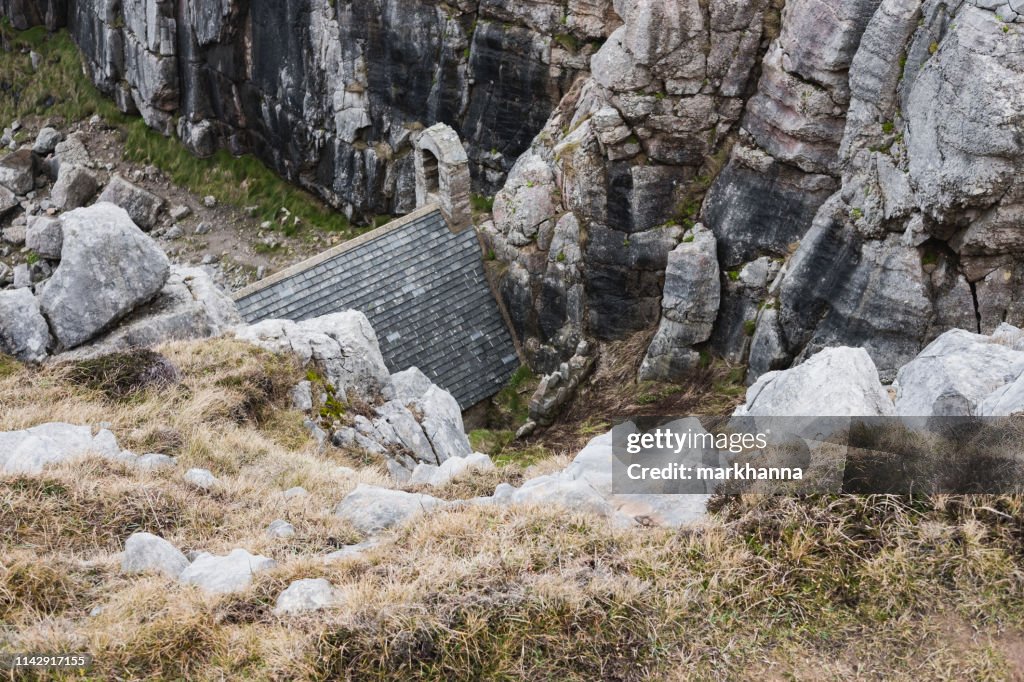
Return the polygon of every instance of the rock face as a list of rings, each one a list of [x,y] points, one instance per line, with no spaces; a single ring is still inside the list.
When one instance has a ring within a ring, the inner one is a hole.
[[[25,362],[40,362],[47,357],[47,349],[52,343],[49,328],[41,313],[39,304],[27,287],[0,291],[0,351]]]
[[[41,292],[40,305],[60,346],[65,349],[73,348],[91,339],[159,292],[167,280],[170,268],[168,259],[155,243],[135,226],[124,210],[110,204],[98,204],[88,208],[75,210],[62,216],[63,240],[60,264]]]
[[[234,550],[225,556],[217,556],[203,552],[180,574],[179,579],[182,583],[195,585],[210,593],[219,594],[243,591],[249,586],[255,573],[273,568],[277,565],[272,559],[259,555],[254,555],[241,548]]]
[[[163,539],[151,533],[134,533],[126,542],[121,565],[122,572],[129,573],[159,573],[172,578],[176,578],[190,565],[186,556],[170,543]]]
[[[1024,324],[1024,242],[1019,228],[1024,211],[1024,149],[1019,112],[1024,110],[1024,36],[1019,3],[985,0],[944,3],[927,0],[736,0],[729,2],[463,2],[444,10],[426,0],[383,0],[377,3],[170,3],[131,3],[115,18],[97,0],[39,5],[10,0],[0,7],[16,23],[66,23],[85,54],[90,76],[127,111],[138,110],[152,127],[177,134],[198,153],[253,151],[287,177],[364,216],[410,210],[417,164],[425,187],[431,160],[414,149],[421,130],[444,121],[464,138],[476,192],[496,193],[492,219],[480,228],[497,264],[498,287],[531,366],[549,375],[571,358],[580,339],[607,341],[658,330],[643,376],[676,378],[693,361],[692,346],[750,366],[749,379],[805,361],[829,346],[858,346],[867,350],[885,382],[950,327],[988,334],[1002,322]],[[703,322],[684,330],[674,318],[700,304],[702,320],[710,315],[711,290],[684,301],[669,257],[699,222],[714,235],[720,287],[711,335]],[[31,189],[30,154],[0,162],[0,183]],[[61,171],[86,164],[70,139],[55,146]]]
[[[711,232],[699,224],[668,256],[662,302],[662,317],[660,325],[648,349],[639,373],[639,379],[668,381],[680,379],[686,371],[697,366],[700,356],[691,347],[710,338],[718,311],[721,291],[715,239]]]

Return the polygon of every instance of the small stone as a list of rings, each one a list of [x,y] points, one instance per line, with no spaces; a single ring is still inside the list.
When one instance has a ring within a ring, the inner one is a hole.
[[[180,225],[174,224],[164,233],[164,238],[168,240],[175,240],[180,239],[183,235],[183,231]]]
[[[141,531],[130,536],[126,542],[121,565],[122,573],[160,573],[176,579],[189,565],[189,561],[182,552],[165,540],[155,535]]]
[[[167,455],[155,453],[149,453],[138,457],[135,462],[137,467],[144,470],[151,471],[155,471],[174,467],[176,463],[176,458]]]
[[[273,613],[279,616],[302,613],[320,610],[336,606],[340,601],[338,593],[332,584],[325,579],[319,578],[317,579],[303,579],[292,582],[278,597]]]
[[[210,593],[220,594],[244,591],[252,581],[252,576],[257,572],[268,570],[276,566],[276,562],[266,556],[254,555],[239,547],[226,556],[217,556],[205,552],[198,555],[189,567],[184,570],[178,579],[183,583],[195,585]]]
[[[209,233],[212,229],[209,224],[204,222],[200,222],[195,229],[195,234],[200,235],[204,235]]]
[[[209,490],[215,487],[219,482],[217,478],[207,469],[193,468],[187,471],[184,476],[185,481],[203,490]]]
[[[51,127],[44,127],[38,133],[33,146],[32,151],[40,156],[45,156],[51,153],[55,150],[57,144],[61,141],[62,137],[61,133],[57,130]]]
[[[268,526],[266,533],[270,538],[285,539],[293,537],[296,533],[294,526],[283,519],[277,519]]]
[[[192,213],[191,208],[185,205],[174,205],[169,211],[170,217],[175,221],[180,221],[187,217]]]
[[[300,486],[296,486],[287,490],[282,493],[285,499],[294,499],[307,497],[309,494],[307,490]]]
[[[203,202],[204,206],[208,208],[212,208],[216,206],[217,202],[216,198],[210,195],[206,195],[208,196],[203,197]]]
[[[212,254],[207,254],[202,258],[201,263],[203,265],[211,265],[217,263],[219,259],[216,255]]]

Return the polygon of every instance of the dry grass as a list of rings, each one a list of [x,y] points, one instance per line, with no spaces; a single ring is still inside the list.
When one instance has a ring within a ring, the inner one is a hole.
[[[107,422],[131,448],[162,442],[188,466],[210,467],[223,483],[208,494],[183,484],[178,471],[149,473],[97,459],[65,463],[37,477],[0,477],[0,651],[90,652],[96,656],[90,679],[447,679],[618,680],[651,679],[1007,679],[1024,674],[1024,500],[1018,497],[736,497],[716,499],[717,517],[704,526],[681,530],[612,528],[605,521],[555,509],[454,507],[382,536],[381,544],[357,557],[325,565],[322,554],[363,539],[330,511],[358,481],[388,484],[379,466],[360,467],[352,455],[335,449],[320,452],[296,425],[301,416],[286,409],[282,390],[304,375],[284,359],[224,340],[169,345],[157,350],[181,371],[178,384],[120,394],[66,381],[67,366],[32,370],[8,364],[0,376],[0,431],[58,418],[81,423]],[[238,546],[276,558],[278,564],[241,593],[213,598],[160,576],[121,576],[118,553],[128,535],[141,529],[160,534],[183,549],[221,553]],[[340,609],[282,620],[271,612],[276,596],[294,579],[329,579],[345,597]],[[566,466],[566,456],[465,475],[434,493],[451,499],[489,493],[494,487]],[[281,516],[299,531],[291,540],[270,540],[263,530]],[[280,492],[296,484],[308,488],[310,497],[286,501]]]

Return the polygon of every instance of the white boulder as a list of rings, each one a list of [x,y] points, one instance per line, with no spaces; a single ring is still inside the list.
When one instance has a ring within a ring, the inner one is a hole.
[[[155,535],[143,531],[130,536],[126,542],[121,565],[122,573],[159,573],[172,578],[177,578],[189,566],[189,562],[183,553],[167,541]]]
[[[203,552],[181,574],[179,579],[182,583],[195,585],[210,593],[222,594],[243,591],[249,586],[255,573],[276,567],[276,562],[266,556],[254,555],[243,549],[239,548],[224,556],[218,556]]]

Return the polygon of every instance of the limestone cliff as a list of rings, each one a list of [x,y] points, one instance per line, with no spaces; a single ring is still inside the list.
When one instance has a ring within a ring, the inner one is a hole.
[[[658,328],[644,371],[646,378],[675,378],[705,350],[751,366],[750,377],[800,361],[826,346],[864,346],[886,380],[936,336],[952,326],[988,333],[1003,321],[1022,325],[1024,170],[1024,2],[1013,0],[468,0],[446,4],[420,0],[383,0],[337,3],[330,0],[124,0],[0,0],[0,10],[17,25],[67,23],[100,87],[156,128],[176,133],[199,154],[221,147],[255,153],[285,175],[358,214],[402,212],[413,207],[411,137],[420,126],[443,120],[457,128],[466,145],[477,191],[498,194],[483,236],[502,267],[500,290],[532,365],[547,372],[571,356],[582,338],[611,340]]]

